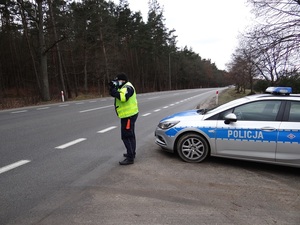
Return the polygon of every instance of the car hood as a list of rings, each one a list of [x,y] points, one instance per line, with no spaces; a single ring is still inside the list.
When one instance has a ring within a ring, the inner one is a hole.
[[[170,119],[174,120],[172,119],[178,119],[184,117],[186,117],[199,116],[199,112],[201,114],[200,112],[203,110],[200,109],[196,109],[194,110],[190,110],[176,113],[167,117],[166,117],[160,121],[170,120]]]

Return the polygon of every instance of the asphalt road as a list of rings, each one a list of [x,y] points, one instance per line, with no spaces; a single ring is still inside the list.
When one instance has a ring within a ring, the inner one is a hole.
[[[164,152],[154,143],[154,129],[160,119],[175,112],[194,108],[200,103],[204,105],[214,96],[217,89],[199,89],[170,92],[163,92],[138,95],[140,111],[136,125],[137,143],[137,158],[134,165],[120,166],[117,162],[123,159],[122,155],[125,149],[120,139],[120,122],[114,112],[112,98],[106,98],[0,111],[0,224],[46,224],[67,225],[82,224],[233,224],[300,224],[300,169],[223,159],[211,158],[200,164],[190,164],[182,162],[176,155]]]

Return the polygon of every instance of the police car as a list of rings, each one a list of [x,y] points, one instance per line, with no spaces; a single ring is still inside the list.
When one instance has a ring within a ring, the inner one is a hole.
[[[188,162],[201,162],[209,156],[214,156],[270,163],[291,166],[300,167],[300,95],[292,94],[292,89],[288,87],[271,87],[267,89],[265,94],[259,94],[237,99],[212,109],[198,109],[177,113],[165,118],[160,121],[155,131],[155,142],[164,149],[171,152],[177,152],[182,160]]]

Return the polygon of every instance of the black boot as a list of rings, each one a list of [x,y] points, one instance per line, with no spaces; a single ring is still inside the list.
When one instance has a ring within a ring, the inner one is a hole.
[[[124,160],[119,162],[120,165],[127,165],[135,163],[134,162],[134,160],[132,159],[127,158],[125,159]]]

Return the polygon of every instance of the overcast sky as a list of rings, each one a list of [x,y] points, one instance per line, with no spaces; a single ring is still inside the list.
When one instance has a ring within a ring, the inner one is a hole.
[[[246,0],[157,0],[160,5],[164,9],[165,25],[169,30],[174,29],[176,30],[175,35],[177,35],[177,47],[182,48],[186,46],[199,54],[202,58],[209,59],[217,65],[218,69],[226,69],[225,64],[229,62],[232,54],[237,46],[239,32],[243,32],[247,26],[251,24],[251,19],[250,9],[246,4]],[[148,7],[148,0],[128,0],[129,8],[133,11],[139,11],[142,13],[145,23],[147,21]],[[112,0],[117,4],[119,4],[119,0]]]

